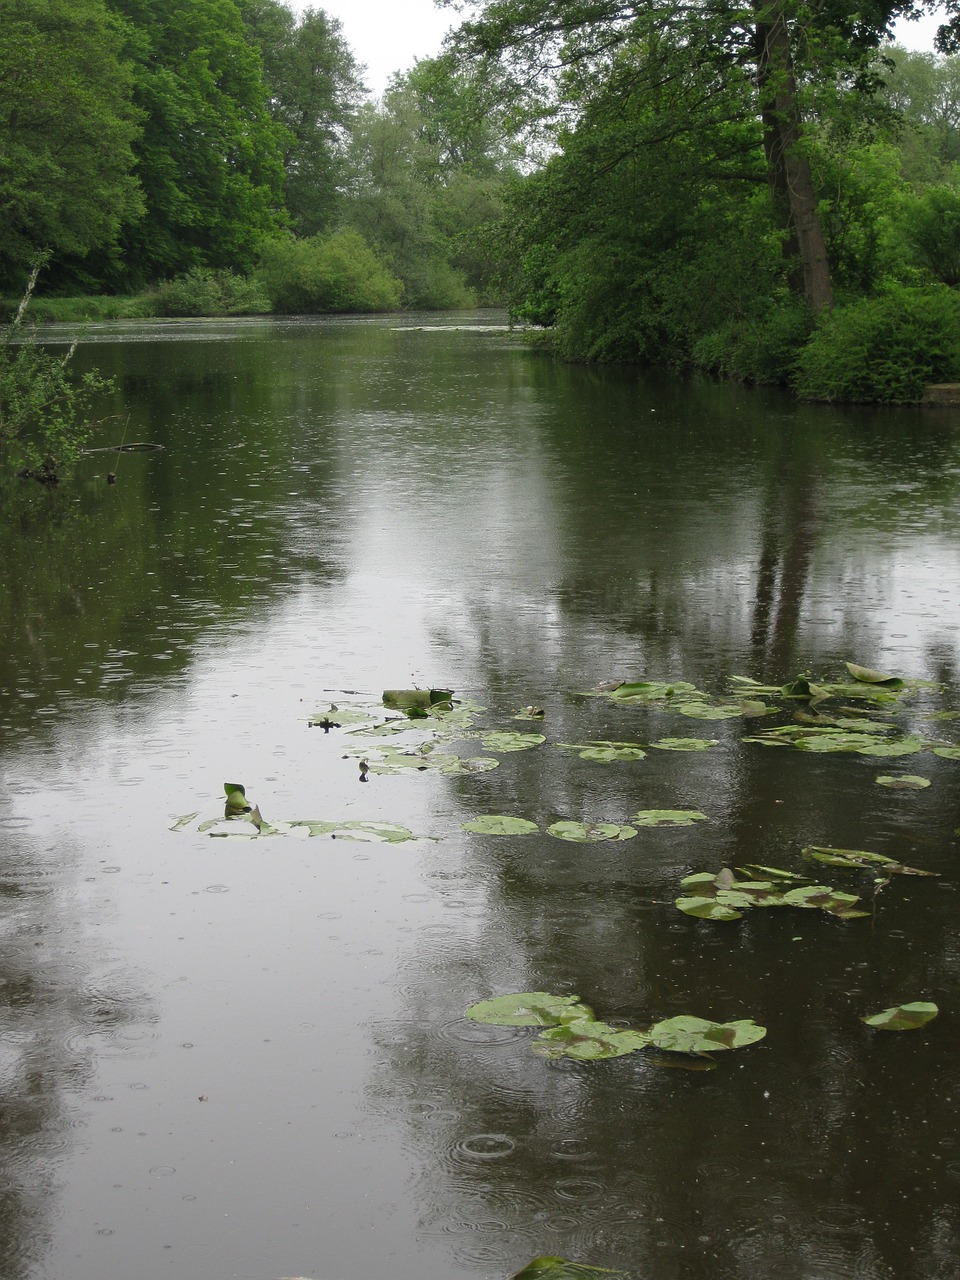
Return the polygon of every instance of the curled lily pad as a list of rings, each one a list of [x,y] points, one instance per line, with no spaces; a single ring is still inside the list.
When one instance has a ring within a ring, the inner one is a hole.
[[[533,1052],[539,1056],[550,1058],[566,1057],[578,1060],[600,1060],[623,1056],[646,1047],[650,1042],[650,1035],[632,1030],[620,1030],[598,1021],[580,1019],[542,1031],[532,1046]]]
[[[911,1002],[884,1010],[879,1013],[861,1018],[864,1023],[877,1029],[892,1031],[901,1031],[917,1029],[929,1022],[938,1015],[939,1010],[936,1004],[931,1002]]]
[[[541,734],[510,731],[494,731],[481,734],[481,740],[484,747],[487,751],[505,753],[530,749],[545,742],[545,737]]]
[[[931,785],[930,780],[919,775],[899,775],[895,776],[885,775],[880,775],[875,780],[877,784],[890,789],[907,790],[918,790],[927,788]]]
[[[691,810],[642,810],[632,816],[631,821],[642,827],[659,826],[687,826],[702,820],[707,820],[707,815],[699,811]]]
[[[636,828],[627,825],[601,822],[585,824],[579,822],[563,820],[550,825],[547,829],[548,833],[559,839],[575,842],[591,843],[609,840],[630,840],[637,835]]]
[[[476,1022],[495,1025],[552,1027],[568,1022],[594,1019],[593,1011],[575,995],[557,995],[546,992],[524,992],[507,994],[478,1002],[466,1010],[465,1016]]]
[[[544,1255],[533,1259],[529,1264],[513,1276],[510,1280],[591,1280],[598,1275],[623,1275],[627,1273],[572,1262],[561,1257]]]
[[[581,759],[606,762],[637,760],[645,758],[646,752],[636,743],[597,740],[583,743],[555,743],[558,749],[577,751]]]
[[[249,812],[251,807],[246,798],[243,784],[226,781],[223,785],[226,796],[225,809],[228,816]]]
[[[901,678],[860,666],[846,661],[845,665],[850,675],[859,682],[868,684],[885,686],[891,688],[900,688],[905,684]]]
[[[395,709],[408,710],[412,709],[421,710],[428,710],[438,704],[451,703],[453,696],[452,691],[435,689],[393,689],[384,691],[382,695],[383,705]]]
[[[666,737],[649,744],[653,748],[662,750],[683,751],[703,751],[718,744],[719,740],[713,739],[687,738],[683,737]]]
[[[828,865],[848,869],[873,869],[882,871],[884,875],[895,874],[930,877],[937,874],[904,865],[889,857],[868,851],[843,849],[814,846],[806,846],[801,853],[809,859]]]
[[[717,1023],[696,1017],[682,1015],[656,1024],[650,1028],[648,1035],[651,1043],[658,1048],[675,1052],[696,1054],[743,1047],[758,1041],[766,1035],[766,1029],[749,1019],[725,1023]]]
[[[533,833],[539,830],[537,824],[529,820],[508,815],[483,815],[460,824],[463,830],[482,834],[497,835],[516,835]]]
[[[656,681],[623,682],[607,693],[615,700],[652,701],[671,699],[678,695],[686,696],[702,696],[693,684],[683,681],[670,682]]]

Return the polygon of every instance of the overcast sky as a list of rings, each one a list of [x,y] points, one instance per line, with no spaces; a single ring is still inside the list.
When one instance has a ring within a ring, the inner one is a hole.
[[[298,12],[310,7],[322,9],[329,15],[340,20],[344,37],[359,62],[367,65],[366,82],[372,95],[380,96],[393,72],[407,70],[417,58],[432,56],[438,52],[445,32],[458,19],[455,9],[438,9],[431,0],[289,0],[291,8]],[[913,49],[932,49],[933,34],[939,21],[935,18],[926,18],[917,23],[900,23],[897,30],[899,42]]]

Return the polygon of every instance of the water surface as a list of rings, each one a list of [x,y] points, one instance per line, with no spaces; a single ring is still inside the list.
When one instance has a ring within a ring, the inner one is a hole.
[[[960,1254],[957,882],[958,762],[925,753],[904,759],[806,755],[743,743],[747,721],[702,722],[580,695],[605,679],[686,679],[719,696],[733,673],[779,683],[803,671],[837,680],[846,659],[939,683],[910,702],[909,724],[936,741],[960,742],[959,724],[922,717],[959,706],[957,663],[960,452],[954,412],[800,407],[775,392],[555,365],[482,317],[396,319],[94,326],[78,355],[118,380],[102,442],[156,441],[163,451],[91,456],[73,486],[3,490],[0,680],[0,997],[0,1272],[12,1280],[196,1280],[505,1278],[538,1253],[558,1254],[651,1280],[936,1280],[956,1275]],[[484,725],[525,729],[510,717],[530,703],[544,707],[542,748],[504,755],[492,773],[360,777],[347,731],[309,728],[309,715],[412,685],[446,687],[486,708]],[[638,1026],[680,1013],[761,1021],[769,1036],[705,1073],[663,1069],[648,1054],[584,1065],[535,1059],[527,1032],[468,1023],[463,1009],[487,995],[527,990],[577,992],[604,1017]],[[882,892],[875,921],[839,922],[817,912],[760,912],[728,926],[688,919],[671,906],[683,875],[748,861],[793,867],[806,844],[877,850],[940,873],[938,881],[902,878]],[[403,822],[423,839],[398,845],[289,837],[232,841],[170,826],[184,814],[218,815],[224,780],[242,781],[266,817]],[[544,833],[556,819],[624,822],[640,808],[700,808],[710,822],[598,846],[563,843]],[[552,744],[590,739],[650,741],[666,734],[717,738],[717,748],[612,765],[586,762]],[[921,1032],[886,1036],[866,1030],[859,1015],[914,998],[937,1001],[941,1017]],[[491,811],[529,817],[541,832],[514,840],[466,834],[459,823]],[[885,791],[875,777],[903,771],[931,778],[926,791]]]

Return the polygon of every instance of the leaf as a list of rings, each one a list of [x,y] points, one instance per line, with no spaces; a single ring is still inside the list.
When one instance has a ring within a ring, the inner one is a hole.
[[[657,740],[649,745],[654,748],[663,750],[684,751],[704,751],[717,744],[720,740],[676,737],[668,737]]]
[[[875,685],[885,686],[889,688],[902,688],[905,682],[900,678],[860,666],[849,662],[845,662],[846,669],[852,677],[859,682]]]
[[[243,784],[227,782],[223,784],[224,790],[228,798],[235,793],[239,793],[240,796],[245,798],[245,788]]]
[[[432,689],[392,689],[383,691],[382,698],[383,705],[395,709],[407,710],[412,709],[427,710],[439,703],[451,703],[453,696],[452,691]]]
[[[504,753],[529,749],[542,744],[546,741],[544,734],[524,733],[512,731],[493,731],[481,734],[481,740],[484,747],[487,751]]]
[[[631,817],[631,821],[642,827],[659,826],[687,826],[701,820],[708,820],[706,815],[700,811],[690,810],[641,810]]]
[[[698,693],[694,685],[683,681],[672,682],[640,681],[622,683],[608,693],[610,697],[617,700],[626,700],[649,701],[671,698],[679,693],[687,696]]]
[[[555,743],[558,749],[577,751],[581,759],[606,762],[644,759],[647,753],[638,744],[634,743],[600,740],[582,743]]]
[[[491,835],[516,835],[532,833],[539,830],[538,825],[532,821],[507,815],[482,815],[461,823],[462,830]]]
[[[637,831],[632,826],[601,822],[588,824],[572,821],[563,820],[550,825],[547,829],[548,833],[557,838],[569,841],[589,843],[610,840],[627,840],[637,836]]]
[[[877,784],[890,789],[917,790],[924,789],[931,785],[930,780],[919,775],[899,775],[895,776],[885,775],[880,775],[875,780]]]
[[[801,850],[803,856],[815,861],[829,865],[846,869],[881,868],[884,875],[893,874],[932,877],[938,874],[907,866],[897,862],[893,858],[867,851],[814,846],[808,846]]]
[[[712,705],[706,702],[698,701],[687,701],[675,706],[674,710],[687,717],[705,720],[721,720],[742,717],[744,713],[742,704],[728,704]]]
[[[593,1277],[601,1274],[614,1275],[625,1275],[626,1273],[605,1268],[596,1267],[575,1263],[558,1256],[545,1255],[533,1259],[527,1266],[512,1276],[509,1280],[589,1280]]]
[[[602,1022],[580,1019],[541,1032],[531,1047],[533,1052],[539,1056],[550,1058],[566,1057],[578,1060],[600,1060],[623,1056],[646,1047],[651,1041],[647,1034],[631,1030],[615,1029]]]
[[[864,1023],[877,1029],[891,1031],[904,1031],[916,1029],[923,1026],[937,1016],[939,1011],[937,1005],[931,1002],[913,1002],[889,1008],[878,1013],[860,1018]]]
[[[199,816],[199,810],[192,813],[178,817],[169,829],[174,832],[183,830],[195,819]]]
[[[960,747],[933,747],[933,754],[946,759],[960,759]]]
[[[717,1023],[685,1014],[653,1025],[648,1034],[651,1042],[655,1047],[673,1052],[690,1053],[702,1053],[738,1048],[757,1042],[766,1035],[766,1029],[749,1020],[744,1020],[727,1023]]]
[[[730,921],[742,918],[742,912],[721,904],[714,897],[702,896],[689,896],[676,899],[674,904],[685,914],[698,918],[723,921]]]
[[[476,1022],[495,1025],[551,1027],[570,1021],[594,1019],[593,1011],[575,995],[556,995],[546,992],[524,992],[507,994],[478,1002],[466,1010],[465,1016]]]

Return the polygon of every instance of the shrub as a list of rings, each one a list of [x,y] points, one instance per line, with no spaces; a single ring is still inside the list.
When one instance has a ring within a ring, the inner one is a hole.
[[[886,403],[911,403],[919,401],[927,384],[960,380],[960,294],[943,285],[914,288],[892,284],[883,295],[833,309],[821,316],[815,332],[798,357],[793,385],[801,398],[814,400]]]
[[[345,230],[333,234],[269,242],[263,252],[258,277],[275,310],[287,314],[300,314],[389,311],[400,306],[402,287],[357,231]]]
[[[94,395],[109,389],[112,384],[92,371],[73,379],[69,368],[76,343],[62,357],[48,353],[37,343],[35,331],[24,331],[23,322],[40,267],[34,268],[18,310],[12,320],[0,328],[0,457],[26,474],[48,483],[56,483],[62,471],[78,459],[94,427],[88,412]]]
[[[258,280],[242,276],[228,270],[215,270],[197,267],[157,287],[148,295],[150,309],[154,315],[174,317],[239,315],[268,313],[271,308],[269,298]]]

